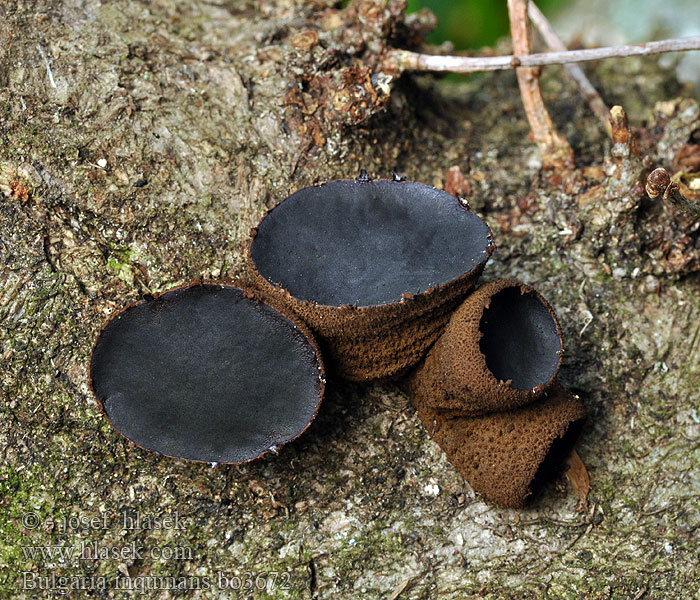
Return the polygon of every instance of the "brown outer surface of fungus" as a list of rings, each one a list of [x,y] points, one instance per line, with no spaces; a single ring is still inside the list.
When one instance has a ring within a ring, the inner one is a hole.
[[[553,310],[543,297],[531,286],[512,280],[497,280],[484,284],[472,293],[452,315],[443,334],[431,349],[425,359],[410,376],[406,385],[411,394],[424,405],[440,412],[463,416],[470,416],[513,409],[528,404],[537,398],[554,383],[561,361],[563,350],[560,327]],[[491,301],[500,291],[516,287],[520,288],[522,294],[532,294],[541,302],[552,318],[560,342],[559,359],[551,377],[541,384],[526,390],[516,389],[507,382],[501,381],[489,370],[486,358],[479,347],[482,337],[481,320]]]
[[[585,420],[585,410],[579,398],[556,383],[540,398],[529,405],[516,410],[471,417],[455,417],[434,410],[418,397],[413,398],[419,417],[431,436],[445,453],[448,459],[474,490],[489,500],[504,507],[523,508],[538,492],[544,483],[560,470],[565,459],[577,442]]]
[[[92,346],[89,361],[88,386],[99,407],[100,411],[116,432],[128,442],[142,450],[183,462],[190,462],[210,464],[209,461],[172,456],[151,448],[147,448],[129,438],[113,423],[95,389],[92,373],[93,358],[101,336],[110,323],[131,308],[149,301],[155,300],[166,294],[198,286],[213,286],[240,289],[244,298],[258,302],[278,313],[292,324],[306,339],[314,353],[319,372],[319,400],[309,421],[297,435],[285,441],[281,441],[276,444],[274,451],[275,455],[281,447],[296,440],[305,433],[315,419],[325,395],[326,377],[326,369],[322,354],[317,341],[313,334],[303,322],[273,299],[270,301],[264,300],[256,290],[238,280],[224,279],[218,281],[197,278],[191,282],[148,295],[117,310],[111,315],[100,329]],[[227,464],[240,465],[254,461],[273,453],[273,446],[255,456],[246,460],[233,462],[220,461],[216,464]]]
[[[328,306],[294,297],[288,290],[267,280],[257,269],[252,256],[252,247],[259,230],[253,227],[247,247],[247,258],[255,287],[265,302],[272,302],[294,312],[316,335],[327,362],[335,375],[353,381],[364,381],[393,378],[405,373],[422,359],[428,349],[438,340],[455,309],[474,288],[487,262],[496,246],[491,241],[485,248],[485,258],[468,272],[446,283],[436,285],[419,294],[405,293],[399,302],[368,306]],[[483,220],[488,232],[488,239],[491,240],[491,230]],[[266,212],[262,222],[276,206]]]

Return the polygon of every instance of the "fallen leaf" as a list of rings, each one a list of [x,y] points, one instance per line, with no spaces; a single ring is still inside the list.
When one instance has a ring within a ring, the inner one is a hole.
[[[462,172],[459,166],[455,165],[448,169],[444,188],[446,192],[456,197],[467,198],[471,195],[471,186],[469,181]]]
[[[566,475],[579,497],[579,502],[582,507],[587,507],[587,497],[589,492],[590,486],[589,476],[586,467],[575,450],[572,450],[566,461],[567,468]]]

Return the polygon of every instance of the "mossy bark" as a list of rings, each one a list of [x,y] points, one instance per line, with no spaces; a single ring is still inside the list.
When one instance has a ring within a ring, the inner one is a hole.
[[[0,588],[6,598],[50,597],[51,575],[105,577],[107,591],[71,592],[72,597],[123,597],[114,580],[159,588],[143,597],[230,598],[222,583],[254,587],[238,591],[240,598],[452,598],[479,597],[696,598],[700,482],[700,292],[693,264],[675,260],[670,243],[691,254],[697,231],[661,206],[645,204],[632,178],[618,176],[602,131],[557,67],[545,71],[544,94],[555,121],[576,151],[578,170],[573,174],[543,173],[523,115],[514,73],[496,73],[460,82],[422,76],[391,79],[378,60],[387,45],[414,46],[431,23],[428,15],[405,19],[400,2],[352,2],[344,13],[333,2],[279,0],[268,2],[22,0],[0,7],[0,381]],[[277,456],[243,467],[209,467],[161,458],[134,448],[108,425],[88,391],[88,357],[96,334],[109,315],[146,292],[163,290],[196,278],[245,277],[243,243],[263,213],[290,192],[319,180],[353,177],[364,167],[374,176],[387,176],[392,169],[414,180],[443,187],[449,168],[457,165],[468,178],[471,206],[491,224],[498,248],[484,278],[513,277],[535,285],[559,313],[566,345],[561,380],[581,396],[591,416],[578,449],[592,480],[588,507],[582,511],[563,477],[531,508],[523,511],[500,510],[476,497],[420,426],[406,397],[391,386],[332,383],[313,428]],[[683,91],[654,59],[634,59],[591,66],[590,74],[608,102],[623,104],[652,163],[665,167],[698,128],[697,103],[673,100]],[[32,556],[29,547],[78,546],[82,540],[106,549],[142,545],[144,551],[95,561]],[[134,530],[124,526],[137,511],[142,519],[177,515],[179,527]],[[98,519],[93,523],[62,522],[69,516]],[[75,585],[100,585],[97,579],[75,581]]]

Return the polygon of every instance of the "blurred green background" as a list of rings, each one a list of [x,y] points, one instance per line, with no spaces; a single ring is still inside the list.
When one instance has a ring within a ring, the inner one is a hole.
[[[470,49],[493,45],[498,38],[509,34],[509,29],[506,0],[408,0],[408,12],[414,12],[423,8],[429,8],[439,19],[438,29],[429,36],[428,41],[433,44],[440,44],[445,41],[452,41],[457,49]],[[540,0],[536,5],[549,17],[555,14],[558,8],[570,2],[570,0]]]

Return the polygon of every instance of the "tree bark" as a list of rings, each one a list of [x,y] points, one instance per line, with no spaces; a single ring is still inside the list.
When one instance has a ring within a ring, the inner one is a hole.
[[[22,0],[0,6],[0,443],[0,588],[9,597],[49,595],[38,576],[105,577],[108,597],[117,597],[117,577],[145,587],[148,577],[186,577],[187,598],[210,598],[227,586],[266,585],[270,598],[462,598],[480,594],[496,597],[684,597],[700,583],[691,565],[697,550],[700,438],[698,379],[700,348],[697,225],[644,198],[639,182],[648,166],[676,167],[688,185],[700,116],[697,102],[675,99],[680,87],[653,57],[623,61],[588,72],[603,95],[626,107],[636,140],[629,156],[615,155],[576,91],[555,67],[543,73],[542,85],[555,125],[572,141],[580,169],[567,177],[541,171],[512,72],[493,73],[463,83],[382,72],[382,56],[392,47],[420,50],[430,16],[405,17],[401,2],[361,1],[340,10],[335,2],[279,0],[268,2]],[[498,248],[483,278],[513,277],[535,285],[554,307],[562,323],[566,352],[560,378],[582,398],[591,417],[577,451],[590,473],[590,491],[585,511],[563,477],[551,485],[532,508],[506,512],[483,502],[456,473],[420,425],[407,398],[391,384],[363,385],[329,381],[328,394],[311,429],[277,456],[240,467],[210,467],[173,461],[134,448],[108,425],[88,389],[87,370],[92,343],[109,314],[142,296],[201,278],[246,277],[242,247],[264,212],[294,190],[317,181],[353,177],[364,167],[374,177],[389,177],[391,172],[441,187],[453,166],[459,166],[471,189],[470,205],[490,223]],[[80,541],[108,548],[141,545],[144,555],[94,561],[58,561],[28,557],[22,547],[79,545]],[[123,521],[138,512],[142,519],[177,515],[184,528],[128,530]],[[144,598],[163,597],[172,580],[154,580]],[[165,559],[169,547],[184,559]]]

